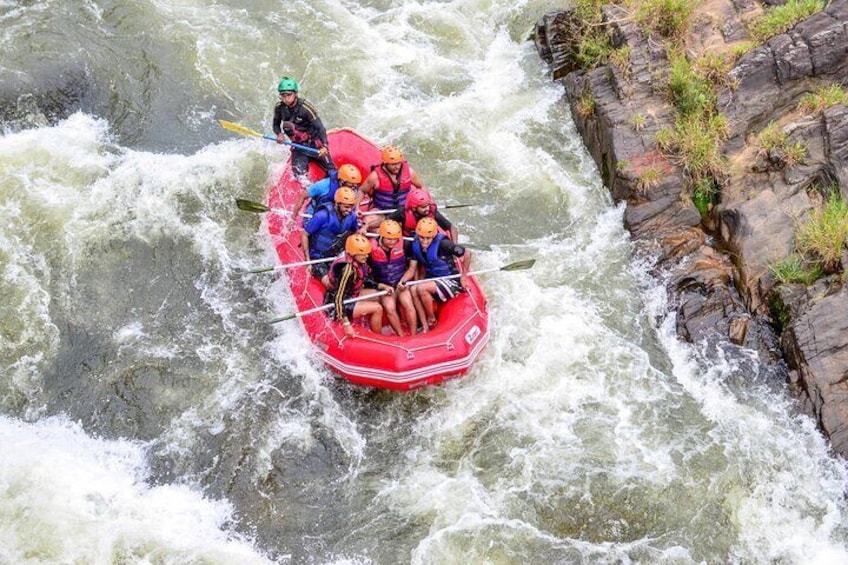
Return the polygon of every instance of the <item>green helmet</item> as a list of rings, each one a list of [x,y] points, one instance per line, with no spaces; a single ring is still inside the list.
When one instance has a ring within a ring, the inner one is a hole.
[[[296,92],[299,90],[298,83],[293,79],[289,77],[283,77],[278,85],[278,92],[284,92],[289,91]]]

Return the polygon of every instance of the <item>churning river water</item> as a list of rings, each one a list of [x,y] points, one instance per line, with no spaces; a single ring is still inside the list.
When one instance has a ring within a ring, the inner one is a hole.
[[[0,0],[0,564],[491,563],[846,563],[848,554],[845,462],[833,456],[811,420],[799,414],[781,379],[741,348],[681,344],[663,287],[648,276],[649,262],[635,257],[621,218],[572,125],[561,86],[553,83],[527,35],[540,15],[561,5],[553,0],[371,0],[206,1]],[[259,217],[236,210],[234,197],[260,200],[288,154],[281,146],[224,132],[214,120],[223,118],[267,133],[280,75],[296,77],[328,127],[351,126],[379,143],[399,145],[440,201],[475,204],[450,214],[467,240],[493,247],[474,256],[479,269],[535,256],[533,270],[485,276],[492,326],[491,344],[468,376],[439,387],[403,394],[357,388],[333,377],[314,357],[299,322],[269,327],[263,320],[294,307],[284,280],[270,275],[239,276],[234,270],[272,263],[275,257]]]

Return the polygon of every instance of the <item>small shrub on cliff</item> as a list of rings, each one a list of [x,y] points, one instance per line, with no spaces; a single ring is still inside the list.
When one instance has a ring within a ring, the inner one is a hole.
[[[732,67],[734,62],[734,58],[730,53],[724,52],[713,51],[704,54],[695,60],[693,67],[698,76],[702,77],[711,84],[721,87],[728,87],[732,86],[728,74]]]
[[[796,246],[800,252],[810,254],[820,259],[823,273],[828,274],[834,273],[838,269],[843,250],[848,240],[848,205],[839,196],[838,191],[834,190],[827,202],[822,208],[814,210],[806,220],[801,223],[796,234]]]
[[[810,262],[805,260],[803,256],[797,253],[793,253],[783,260],[771,265],[770,268],[779,284],[784,284],[801,283],[807,285],[811,285],[822,276],[821,266],[816,262]]]
[[[733,45],[730,49],[730,54],[734,63],[746,53],[755,47],[756,43],[752,41],[742,41]]]
[[[643,170],[639,175],[636,185],[638,191],[644,194],[649,190],[658,186],[664,175],[663,171],[659,166],[653,165]]]
[[[583,69],[590,69],[602,64],[606,64],[613,49],[607,32],[602,24],[601,0],[574,0],[574,13],[579,20],[582,30],[582,38],[577,48],[577,59]]]
[[[807,151],[805,146],[799,141],[792,144],[788,144],[783,147],[783,152],[781,159],[783,164],[788,167],[793,167],[799,164],[802,164],[806,162]]]
[[[681,39],[688,30],[690,17],[695,5],[694,0],[642,0],[636,5],[634,14],[636,21],[640,23],[649,35],[653,33],[665,38],[676,40]]]
[[[756,145],[758,154],[764,156],[773,150],[785,146],[787,136],[786,132],[775,122],[771,122],[756,136]]]
[[[628,45],[611,50],[609,57],[609,62],[619,70],[625,78],[629,79],[631,74],[631,56],[632,48]]]
[[[577,100],[577,112],[582,118],[587,119],[594,115],[595,107],[595,99],[591,92],[586,92]]]
[[[788,0],[785,4],[768,8],[761,16],[753,20],[748,26],[749,31],[754,39],[761,42],[787,31],[806,18],[822,10],[825,4],[824,0]]]
[[[703,176],[711,176],[715,178],[722,178],[726,167],[721,151],[722,144],[727,139],[728,129],[726,118],[720,115],[710,116],[692,115],[682,117],[677,120],[673,128],[665,128],[657,133],[657,142],[663,150],[675,153],[680,159],[682,164],[693,180]]]
[[[817,111],[821,111],[832,106],[840,104],[844,105],[848,103],[848,92],[838,84],[823,85],[816,89],[812,93],[808,93],[804,96],[799,104],[799,109],[805,113],[812,113]]]
[[[578,47],[578,52],[577,56],[582,68],[587,69],[595,68],[595,66],[604,64],[608,61],[612,48],[610,44],[609,38],[605,32],[595,28],[585,34]]]
[[[712,176],[701,176],[693,180],[693,195],[692,200],[702,216],[706,216],[710,209],[711,205],[714,205],[720,192],[720,188],[715,180]]]
[[[644,128],[647,123],[647,115],[640,113],[634,115],[631,119],[631,123],[635,132],[641,132]]]
[[[792,144],[788,143],[786,133],[779,125],[774,122],[770,122],[756,137],[756,142],[757,154],[761,156],[765,156],[770,162],[778,168],[787,167],[792,167],[804,163],[807,155],[806,147],[799,141]]]
[[[716,100],[712,85],[709,80],[695,72],[692,66],[685,56],[680,55],[672,58],[669,71],[668,86],[673,105],[684,115],[702,114],[706,112],[711,112]]]

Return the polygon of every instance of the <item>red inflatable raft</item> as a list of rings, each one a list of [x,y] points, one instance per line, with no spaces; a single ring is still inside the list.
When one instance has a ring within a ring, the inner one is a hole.
[[[406,390],[439,383],[446,379],[466,374],[489,340],[487,300],[473,275],[468,282],[468,290],[440,307],[437,325],[427,333],[402,337],[377,334],[358,321],[354,323],[358,337],[348,338],[341,325],[330,320],[324,311],[305,315],[301,319],[318,355],[334,371],[351,382],[361,385],[400,390]],[[380,149],[372,142],[349,129],[329,131],[330,148],[337,167],[349,163],[356,165],[365,176],[381,159]],[[303,261],[304,256],[300,246],[301,231],[299,220],[293,224],[288,217],[270,213],[267,224],[281,264]],[[305,267],[293,267],[284,271],[299,311],[303,311],[323,305],[324,288],[317,280],[308,276]],[[302,186],[291,178],[290,159],[279,181],[269,190],[268,207],[290,210]],[[318,180],[324,173],[311,162],[310,173],[312,180]]]

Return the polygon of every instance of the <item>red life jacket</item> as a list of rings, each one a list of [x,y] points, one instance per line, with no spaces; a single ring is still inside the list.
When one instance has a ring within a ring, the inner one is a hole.
[[[402,225],[403,235],[408,237],[413,235],[418,221],[424,217],[429,217],[435,219],[435,214],[437,207],[435,203],[430,203],[428,211],[425,215],[420,218],[416,216],[411,208],[407,207],[405,211],[404,219]],[[439,228],[442,232],[441,228]]]
[[[403,243],[400,239],[396,245],[387,252],[379,243],[373,246],[370,256],[372,270],[375,278],[378,282],[390,285],[395,286],[404,274],[408,266],[408,261],[404,253],[404,247]]]
[[[336,266],[340,263],[349,263],[354,266],[355,280],[352,286],[348,287],[347,291],[344,296],[345,299],[354,296],[363,288],[365,280],[369,273],[368,265],[357,262],[349,253],[344,253],[343,255],[335,259],[331,264],[328,275],[330,283],[330,289],[334,295],[338,288],[338,282],[336,279]]]
[[[406,208],[402,227],[403,235],[407,237],[411,237],[415,235],[415,229],[419,220],[424,217],[429,217],[435,219],[435,214],[437,210],[437,205],[432,202],[426,215],[419,218],[416,217],[411,208]],[[437,233],[442,234],[450,240],[452,240],[450,231],[443,229],[437,222]]]
[[[397,187],[388,175],[382,164],[373,166],[372,169],[377,171],[379,183],[374,191],[373,196],[374,205],[376,209],[382,209],[403,208],[406,202],[406,198],[412,186],[412,171],[407,162],[403,160],[398,176],[398,182]]]

